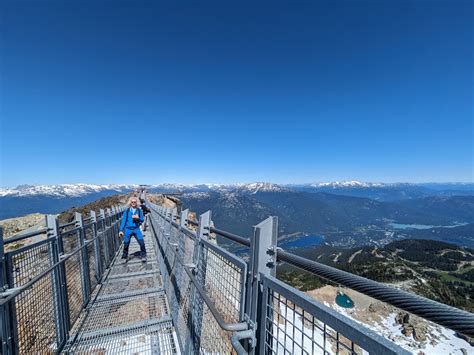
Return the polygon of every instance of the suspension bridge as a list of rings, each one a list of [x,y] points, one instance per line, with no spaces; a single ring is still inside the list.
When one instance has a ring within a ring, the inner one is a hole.
[[[120,257],[122,245],[117,235],[124,206],[116,206],[84,216],[76,212],[73,222],[60,225],[54,216],[46,216],[46,227],[32,232],[18,234],[5,240],[0,236],[0,321],[2,354],[90,354],[402,354],[409,354],[402,347],[359,323],[313,299],[276,278],[276,264],[284,262],[389,304],[470,337],[474,337],[474,315],[458,309],[300,257],[277,247],[278,221],[276,217],[270,217],[258,224],[249,239],[213,226],[211,210],[191,220],[189,210],[180,211],[148,202],[152,212],[147,216],[145,238],[149,260],[145,263],[133,256],[125,263]],[[216,235],[247,248],[245,255],[235,255],[216,243]],[[138,244],[131,242],[130,254],[138,253]]]

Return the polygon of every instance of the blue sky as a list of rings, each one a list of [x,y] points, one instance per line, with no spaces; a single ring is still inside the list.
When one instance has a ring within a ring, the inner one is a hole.
[[[346,179],[369,181],[473,181],[473,6],[471,1],[349,1],[303,2],[183,2],[174,5],[152,2],[88,1],[3,1],[1,5],[1,186],[24,184],[84,182],[88,183],[229,182],[265,181],[294,183]]]

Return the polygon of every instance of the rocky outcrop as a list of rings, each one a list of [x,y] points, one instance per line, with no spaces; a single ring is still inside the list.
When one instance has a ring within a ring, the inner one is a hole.
[[[374,302],[376,303],[371,303],[368,308],[369,311],[375,313],[382,314],[386,314],[390,313],[390,312],[393,307],[392,307],[385,303],[381,302]]]
[[[426,341],[428,337],[426,337],[428,329],[426,322],[422,321],[417,317],[409,314],[405,312],[399,312],[395,318],[396,323],[402,326],[401,332],[406,336],[411,337],[415,340],[421,342]]]

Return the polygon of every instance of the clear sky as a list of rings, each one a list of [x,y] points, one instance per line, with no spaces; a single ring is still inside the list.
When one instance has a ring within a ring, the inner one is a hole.
[[[0,4],[1,48],[1,185],[69,183],[247,182],[251,181],[306,182],[348,179],[367,181],[473,181],[473,1],[387,1],[197,2],[182,2],[96,1],[4,1]]]

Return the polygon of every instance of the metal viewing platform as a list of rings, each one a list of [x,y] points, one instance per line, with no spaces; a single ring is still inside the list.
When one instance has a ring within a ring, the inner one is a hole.
[[[133,240],[130,246],[130,258],[127,263],[120,259],[121,245],[117,233],[124,206],[90,213],[86,218],[76,212],[74,221],[60,226],[54,216],[46,216],[46,227],[36,231],[17,235],[5,240],[0,237],[0,317],[2,354],[60,353],[81,354],[366,354],[408,354],[403,348],[366,327],[277,279],[275,274],[277,262],[284,262],[387,303],[468,336],[474,336],[474,315],[295,255],[277,247],[278,219],[272,216],[255,226],[250,239],[215,228],[210,211],[199,216],[197,222],[190,219],[188,210],[180,211],[149,203],[151,211],[147,218],[145,238],[149,261],[145,263],[133,256],[139,246]],[[216,243],[216,234],[249,249],[245,257],[233,254]]]

